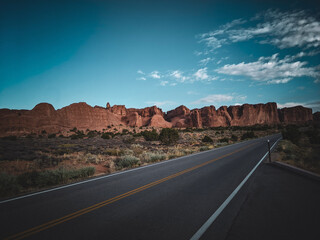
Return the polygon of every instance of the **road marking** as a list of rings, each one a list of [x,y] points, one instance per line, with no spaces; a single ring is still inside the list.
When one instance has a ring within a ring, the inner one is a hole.
[[[225,208],[238,192],[252,174],[265,158],[268,154],[268,151],[260,160],[250,172],[244,179],[237,187],[212,215],[201,227],[191,238],[190,240],[199,240],[201,237],[216,219]],[[281,138],[279,138],[273,145],[271,148],[271,151],[273,148]]]
[[[179,176],[209,164],[221,159],[229,156],[248,148],[258,143],[253,143],[249,145],[227,154],[226,154],[214,159],[184,170],[161,179],[150,183],[120,195],[114,197],[86,208],[80,210],[64,216],[64,217],[59,218],[37,226],[8,237],[4,239],[22,239],[29,236],[57,225],[90,212],[110,204],[119,200],[130,196],[134,194],[142,191]]]
[[[67,188],[78,185],[107,178],[127,173],[158,165],[163,164],[182,159],[183,158],[191,157],[197,155],[202,154],[213,151],[237,145],[242,143],[256,140],[255,138],[254,140],[250,140],[242,142],[239,142],[234,144],[221,147],[201,152],[195,153],[177,158],[164,161],[147,165],[145,166],[139,167],[132,169],[103,176],[90,179],[70,184],[41,191],[24,195],[22,196],[17,197],[0,201],[0,205],[1,204],[21,199],[50,192],[62,189]]]

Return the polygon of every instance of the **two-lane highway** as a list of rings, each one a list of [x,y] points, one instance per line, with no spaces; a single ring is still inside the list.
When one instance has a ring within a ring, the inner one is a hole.
[[[274,135],[267,138],[261,138],[232,145],[163,162],[90,180],[41,193],[1,202],[0,207],[0,238],[15,239],[157,239],[189,239],[218,211],[223,211],[222,206],[268,151],[266,140],[270,139],[271,146],[279,139],[281,135]]]

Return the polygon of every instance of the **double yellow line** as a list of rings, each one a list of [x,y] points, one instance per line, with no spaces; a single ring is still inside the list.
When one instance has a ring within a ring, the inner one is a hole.
[[[254,143],[239,149],[235,151],[224,155],[214,159],[195,166],[179,172],[169,176],[156,181],[150,183],[135,189],[120,195],[114,197],[91,206],[72,213],[65,216],[48,222],[29,229],[6,238],[7,240],[16,239],[22,239],[29,236],[41,231],[45,230],[54,226],[70,220],[105,206],[124,198],[125,198],[142,191],[179,176],[192,171],[199,168],[214,162],[218,160],[229,156],[248,148],[257,143]]]

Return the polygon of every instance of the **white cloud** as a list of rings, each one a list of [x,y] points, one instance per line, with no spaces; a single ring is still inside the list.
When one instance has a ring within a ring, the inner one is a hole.
[[[212,58],[208,57],[208,58],[203,59],[199,61],[200,65],[205,66],[211,61],[212,61]]]
[[[306,49],[311,48],[316,48],[320,46],[320,23],[319,19],[311,15],[311,13],[304,11],[292,11],[282,12],[275,10],[268,10],[268,11],[261,13],[250,21],[250,25],[257,24],[253,27],[246,27],[238,28],[246,22],[242,20],[235,20],[222,26],[217,30],[198,35],[199,41],[200,43],[204,43],[211,52],[216,49],[221,47],[224,45],[242,41],[246,41],[254,38],[258,38],[260,39],[259,43],[264,44],[271,44],[276,46],[281,49],[287,48],[298,47]]]
[[[139,70],[138,69],[137,73],[142,75],[146,75],[145,74],[143,71]]]
[[[274,84],[287,83],[295,77],[300,77],[305,76],[309,77],[318,78],[320,74],[319,70],[315,67],[304,67],[308,62],[294,61],[296,62],[289,61],[292,59],[286,58],[282,60],[278,58],[278,54],[275,54],[270,57],[261,57],[255,62],[244,63],[244,62],[237,64],[227,64],[220,68],[216,69],[216,72],[229,75],[239,76],[243,76],[248,77],[256,81],[265,82],[269,84]]]
[[[193,91],[188,91],[187,94],[190,95],[198,95],[200,93]]]
[[[169,75],[174,78],[179,82],[184,82],[190,78],[186,76],[183,76],[183,72],[178,70],[174,70],[176,71],[172,71]]]
[[[168,81],[161,81],[160,84],[161,86],[165,86],[170,82]]]
[[[148,80],[144,77],[141,77],[136,79],[144,81]]]
[[[305,106],[303,107],[311,108],[313,111],[314,112],[320,111],[320,101],[315,101],[313,102],[289,102],[281,104],[282,103],[277,103],[278,108],[292,107],[297,106]]]
[[[161,77],[159,72],[158,71],[154,71],[150,73],[150,77],[154,78],[155,79],[160,79]]]
[[[166,105],[175,105],[176,103],[172,101],[147,101],[146,104],[155,106],[160,107]]]
[[[213,95],[209,95],[206,97],[200,99],[193,102],[191,103],[194,104],[202,104],[200,103],[209,104],[214,104],[218,102],[222,102],[231,101],[234,99],[234,96],[230,95],[219,94],[215,94]]]
[[[286,102],[288,103],[282,103],[284,104],[277,103],[277,107],[280,108],[292,107],[297,106],[304,106],[304,103],[290,102]]]
[[[207,67],[203,68],[202,68],[198,70],[197,71],[197,72],[192,75],[197,79],[195,80],[205,80],[209,79],[209,77],[207,73]]]

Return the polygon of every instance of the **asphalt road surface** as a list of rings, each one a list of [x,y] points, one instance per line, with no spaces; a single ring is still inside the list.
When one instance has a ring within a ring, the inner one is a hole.
[[[264,212],[259,207],[269,208],[267,191],[262,197],[258,195],[259,202],[266,202],[260,206],[247,206],[248,202],[254,202],[254,192],[259,191],[259,186],[252,183],[256,178],[260,179],[269,177],[256,173],[262,171],[266,164],[255,167],[267,153],[267,139],[270,139],[271,146],[279,139],[281,135],[275,135],[265,138],[256,139],[151,165],[98,178],[62,188],[16,199],[0,202],[0,239],[7,239],[149,239],[191,239],[217,211],[221,211],[214,222],[207,227],[199,236],[203,239],[240,239],[237,234],[243,235],[240,230],[250,225],[242,226],[246,221],[254,225],[255,216]],[[262,239],[263,233],[256,230],[252,236],[256,239]],[[319,184],[312,185],[309,190],[319,190]],[[221,210],[227,199],[232,201]],[[246,218],[247,214],[251,215],[249,220],[240,220]],[[274,189],[272,180],[268,187]],[[247,234],[247,239],[254,239]],[[256,214],[254,209],[260,209]],[[242,182],[243,188],[238,187]],[[247,178],[247,183],[242,181]],[[234,198],[229,197],[234,193]],[[233,192],[238,188],[239,192]]]

